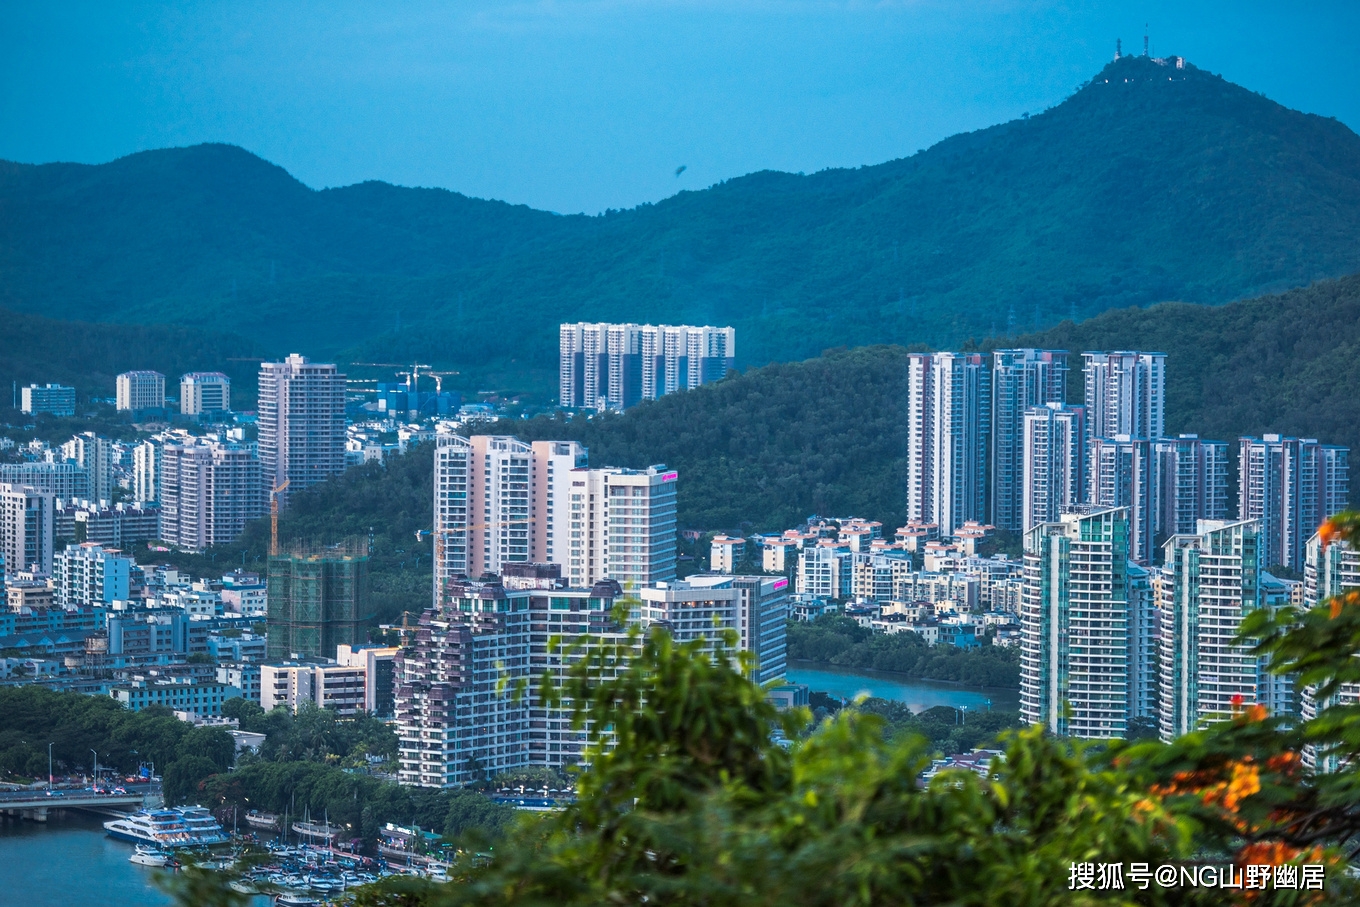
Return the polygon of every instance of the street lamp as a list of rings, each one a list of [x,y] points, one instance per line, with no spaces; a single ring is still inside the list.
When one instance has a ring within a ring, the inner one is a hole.
[[[49,793],[53,788],[53,762],[52,755],[54,742],[49,742]]]
[[[90,749],[91,752],[94,758],[93,779],[93,789],[97,791],[98,787],[98,770],[97,753],[95,749]]]

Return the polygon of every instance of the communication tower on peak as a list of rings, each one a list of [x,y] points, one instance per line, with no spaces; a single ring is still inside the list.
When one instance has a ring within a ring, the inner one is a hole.
[[[1116,52],[1114,58],[1117,62],[1121,57],[1122,53],[1121,40],[1117,38],[1116,43]]]
[[[1144,49],[1143,57],[1149,57],[1149,47],[1148,24],[1145,22]]]

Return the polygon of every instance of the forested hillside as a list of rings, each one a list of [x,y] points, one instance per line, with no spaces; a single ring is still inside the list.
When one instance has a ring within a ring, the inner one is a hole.
[[[222,371],[232,378],[232,404],[239,409],[253,409],[259,360],[266,345],[239,335],[168,324],[102,324],[56,320],[52,318],[0,309],[0,387],[5,388],[0,411],[10,407],[12,384],[59,383],[76,387],[78,399],[84,400],[91,396],[113,397],[116,374],[133,369],[155,369],[167,376],[167,395],[176,396],[179,376],[188,371]]]
[[[316,192],[241,149],[215,145],[147,152],[100,166],[0,164],[0,306],[65,318],[185,324],[239,332],[310,354],[380,362],[407,356],[463,372],[462,389],[514,389],[552,397],[558,321],[578,318],[733,323],[741,366],[803,359],[828,346],[887,342],[944,346],[1086,318],[1106,309],[1171,300],[1217,303],[1360,270],[1360,138],[1337,121],[1295,112],[1193,67],[1127,57],[1111,64],[1065,102],[1036,115],[941,142],[925,152],[879,165],[811,174],[756,173],[623,212],[566,217],[431,189],[406,189],[374,183]]]

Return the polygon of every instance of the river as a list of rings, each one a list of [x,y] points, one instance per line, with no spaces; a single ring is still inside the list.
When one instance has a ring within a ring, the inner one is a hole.
[[[821,691],[837,698],[852,699],[862,692],[874,697],[903,702],[915,713],[937,706],[979,710],[993,709],[1017,711],[1019,707],[1018,691],[1000,688],[967,687],[946,682],[919,680],[900,674],[862,669],[850,671],[815,663],[790,661],[786,673],[787,681],[808,685],[810,691]]]
[[[0,818],[0,900],[24,907],[161,907],[173,902],[152,883],[153,869],[129,863],[133,845],[106,837],[101,823],[108,818],[76,810],[54,811],[46,824],[7,817]]]

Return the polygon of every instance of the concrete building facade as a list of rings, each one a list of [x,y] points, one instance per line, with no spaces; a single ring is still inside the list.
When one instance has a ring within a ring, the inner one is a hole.
[[[21,388],[21,412],[29,414],[49,414],[61,417],[72,417],[75,412],[75,388],[54,384],[40,385],[34,384]]]
[[[346,434],[344,417],[346,378],[333,364],[314,363],[304,356],[292,354],[282,362],[262,363],[259,375],[258,416],[258,449],[266,491],[289,483],[288,489],[280,493],[280,506],[286,504],[286,494],[307,488],[344,471]]]
[[[264,515],[267,509],[262,480],[262,464],[254,451],[242,445],[200,442],[196,443],[166,445],[160,452],[160,537],[169,544],[191,551],[231,542],[239,536],[248,522]]]
[[[194,417],[230,412],[230,378],[221,372],[191,372],[183,375],[180,380],[180,411],[182,415]]]
[[[163,410],[165,406],[165,376],[158,372],[147,370],[137,370],[119,374],[116,378],[116,410],[135,412],[147,410]]]
[[[29,486],[0,482],[0,557],[11,572],[28,571],[50,574],[53,568],[55,495]]]
[[[1239,517],[1261,521],[1267,566],[1283,565],[1294,570],[1303,570],[1306,542],[1326,518],[1346,509],[1348,497],[1348,448],[1321,444],[1317,440],[1285,437],[1277,434],[1266,434],[1259,438],[1240,438],[1239,461]]]
[[[1020,528],[1026,532],[1041,523],[1058,521],[1063,509],[1084,501],[1087,492],[1086,477],[1084,410],[1080,407],[1068,407],[1058,402],[1028,409],[1023,419],[1021,479]]]
[[[949,536],[966,521],[985,521],[987,514],[987,454],[990,429],[991,377],[986,359],[978,354],[942,353],[910,353],[907,374],[907,449],[908,462],[907,519],[938,524],[941,536]]]
[[[564,407],[598,410],[621,410],[645,400],[719,380],[735,365],[735,330],[730,327],[593,323],[561,324],[560,330],[559,400]]]
[[[1056,734],[1085,738],[1124,737],[1136,709],[1150,698],[1140,687],[1134,659],[1140,648],[1147,650],[1153,621],[1150,614],[1133,615],[1133,608],[1151,609],[1150,597],[1130,594],[1129,523],[1127,508],[1107,508],[1088,513],[1064,513],[1059,521],[1041,524],[1025,534],[1024,581],[1021,606],[1021,712],[1024,722],[1041,724]]]
[[[1164,436],[1165,416],[1166,353],[1127,351],[1083,352],[1087,439],[1124,435],[1139,439],[1156,439]]]
[[[1034,408],[1065,404],[1069,354],[1065,351],[1033,349],[1007,349],[992,352],[992,417],[990,467],[990,522],[1002,530],[1018,532],[1031,528],[1025,524],[1024,492],[1026,488],[1024,468],[1027,449],[1025,437],[1027,414]]]

